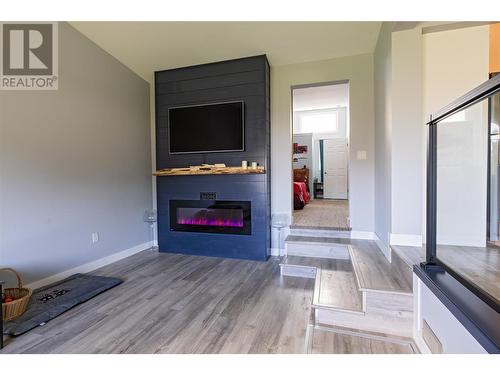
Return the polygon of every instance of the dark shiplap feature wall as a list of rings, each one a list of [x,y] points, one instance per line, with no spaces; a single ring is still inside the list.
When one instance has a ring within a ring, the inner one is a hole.
[[[255,174],[253,175],[217,175],[195,176],[173,176],[157,178],[158,226],[158,237],[160,251],[165,252],[259,260],[266,260],[268,256],[268,249],[270,244],[269,215],[268,209],[269,203],[266,187],[265,175]],[[198,200],[202,191],[217,192],[217,200],[225,200],[234,201],[239,200],[251,202],[251,235],[205,233],[170,231],[170,210],[168,209],[170,200]]]
[[[265,55],[247,58],[156,72],[155,77],[156,101],[156,137],[157,169],[172,167],[182,167],[207,163],[225,163],[230,166],[236,166],[241,165],[241,160],[256,161],[268,170],[269,166],[269,66]],[[187,105],[232,101],[241,100],[245,103],[245,152],[213,153],[183,155],[169,155],[168,108]]]
[[[267,258],[270,245],[270,69],[266,55],[252,57],[155,72],[156,128],[156,168],[185,167],[207,163],[224,163],[229,166],[240,166],[242,160],[255,161],[266,168],[267,173],[259,177],[251,176],[173,176],[157,178],[158,204],[158,235],[160,251],[263,260]],[[245,150],[241,152],[234,152],[170,155],[169,150],[168,107],[221,102],[242,100],[245,104]],[[202,233],[170,232],[168,203],[170,199],[199,199],[199,192],[216,190],[219,199],[252,200],[252,236],[243,236]]]

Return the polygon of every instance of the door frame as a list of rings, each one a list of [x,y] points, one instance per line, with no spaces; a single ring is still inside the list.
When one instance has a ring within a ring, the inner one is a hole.
[[[347,116],[347,128],[346,133],[347,137],[348,167],[347,175],[348,181],[348,204],[349,224],[350,226],[351,206],[351,201],[349,192],[351,191],[350,182],[351,180],[350,175],[351,171],[350,164],[351,154],[350,150],[351,140],[351,102],[350,79],[344,79],[342,80],[315,82],[305,84],[291,85],[290,90],[291,105],[290,108],[290,132],[291,136],[290,143],[290,153],[291,179],[292,183],[290,187],[292,191],[291,198],[291,224],[293,224],[293,212],[294,214],[293,203],[294,196],[293,193],[293,144],[294,124],[295,120],[294,115],[294,90],[299,89],[314,87],[330,86],[342,84],[348,84],[348,104],[346,118]]]

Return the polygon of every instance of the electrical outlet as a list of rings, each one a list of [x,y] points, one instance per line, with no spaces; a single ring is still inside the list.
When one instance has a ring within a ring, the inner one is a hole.
[[[92,235],[92,243],[95,243],[99,241],[99,236],[98,232],[93,232]]]

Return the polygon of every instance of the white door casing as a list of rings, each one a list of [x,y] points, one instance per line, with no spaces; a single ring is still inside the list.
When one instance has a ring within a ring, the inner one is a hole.
[[[340,139],[325,139],[323,142],[323,164],[324,162],[323,173],[324,198],[331,199],[348,199],[348,148],[347,139],[342,138]]]

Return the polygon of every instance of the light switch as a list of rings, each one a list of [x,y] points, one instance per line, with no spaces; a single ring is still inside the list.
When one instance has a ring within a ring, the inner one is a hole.
[[[367,158],[367,152],[363,150],[361,151],[357,151],[357,160],[366,160]]]

